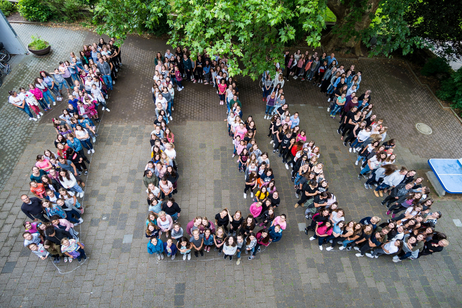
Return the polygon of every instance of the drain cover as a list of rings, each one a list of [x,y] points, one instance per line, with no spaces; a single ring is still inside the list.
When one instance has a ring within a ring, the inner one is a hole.
[[[416,129],[421,133],[427,135],[433,134],[432,133],[432,128],[427,125],[423,123],[417,123],[416,125]]]

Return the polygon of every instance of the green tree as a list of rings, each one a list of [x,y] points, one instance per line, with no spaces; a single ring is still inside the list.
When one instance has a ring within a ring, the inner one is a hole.
[[[188,46],[194,56],[205,50],[211,55],[220,55],[229,59],[229,71],[231,75],[241,74],[250,76],[254,79],[264,71],[272,67],[273,63],[283,61],[282,52],[286,43],[295,39],[295,29],[291,22],[299,19],[304,31],[308,34],[305,40],[309,46],[317,47],[320,43],[320,33],[324,25],[321,15],[323,8],[317,0],[296,0],[296,5],[289,8],[286,3],[276,0],[269,0],[265,1],[255,0],[242,1],[238,0],[219,0],[215,1],[203,0],[176,0],[172,6],[177,18],[168,19],[172,29],[169,43],[175,46]],[[238,66],[238,60],[246,65]]]
[[[100,34],[105,34],[109,36],[118,38],[121,41],[125,40],[128,33],[134,33],[141,34],[146,31],[155,32],[156,29],[160,28],[167,32],[167,19],[170,12],[170,6],[169,1],[163,0],[150,1],[148,0],[99,0],[94,9],[94,21],[98,25],[96,31]]]
[[[410,4],[409,9],[404,16],[404,20],[409,25],[409,29],[411,36],[420,37],[427,41],[434,47],[434,51],[441,56],[453,56],[460,59],[462,56],[462,2],[459,0],[440,0],[436,1],[430,0],[419,0]]]

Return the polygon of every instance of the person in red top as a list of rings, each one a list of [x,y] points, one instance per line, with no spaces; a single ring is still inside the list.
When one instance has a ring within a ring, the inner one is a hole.
[[[326,221],[325,223],[316,225],[315,234],[314,236],[310,238],[310,240],[314,240],[314,239],[318,238],[319,250],[323,250],[322,244],[323,244],[325,240],[328,236],[332,235],[333,229],[332,223],[330,221]]]
[[[38,183],[35,181],[31,181],[30,184],[30,191],[37,197],[42,199],[45,198],[45,189],[43,184],[42,183]]]

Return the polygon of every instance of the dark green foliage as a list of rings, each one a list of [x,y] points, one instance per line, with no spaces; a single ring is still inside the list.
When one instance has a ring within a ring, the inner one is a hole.
[[[452,73],[450,77],[442,82],[440,90],[435,94],[441,99],[447,101],[452,102],[452,107],[456,109],[462,110],[462,68],[459,68],[456,72]]]
[[[435,52],[441,55],[452,55],[460,58],[462,55],[462,1],[458,0],[420,0],[411,2],[409,8],[403,18],[409,26],[410,34],[413,36],[420,37],[431,43],[434,48]]]
[[[82,16],[80,9],[83,5],[74,0],[19,0],[18,5],[18,10],[23,17],[30,21],[34,21],[45,22],[51,20],[69,22],[73,22]]]
[[[449,74],[451,69],[446,59],[439,57],[435,58],[432,58],[428,60],[424,66],[421,71],[421,74],[425,76],[433,76],[439,74]]]

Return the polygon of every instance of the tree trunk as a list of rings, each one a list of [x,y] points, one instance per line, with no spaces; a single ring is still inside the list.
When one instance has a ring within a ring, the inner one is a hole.
[[[333,12],[337,19],[335,26],[322,40],[323,44],[325,47],[326,52],[337,51],[344,53],[353,50],[356,56],[363,56],[362,49],[361,51],[362,32],[370,26],[371,20],[370,15],[375,13],[379,5],[382,0],[366,0],[367,2],[364,9],[354,3],[358,0],[328,0],[327,5],[332,12]],[[347,17],[351,14],[357,14],[357,10],[361,10],[361,18],[353,24],[347,22]],[[347,26],[351,31],[358,34],[351,37],[346,41],[344,36],[339,32],[349,32]],[[355,29],[351,29],[352,25]]]

